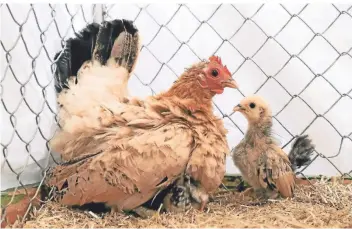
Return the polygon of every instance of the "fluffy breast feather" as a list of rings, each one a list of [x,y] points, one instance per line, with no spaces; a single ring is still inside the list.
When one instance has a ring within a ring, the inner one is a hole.
[[[51,175],[47,182],[50,186],[55,186],[61,194],[60,202],[69,205],[83,204],[89,202],[105,202],[118,207],[120,209],[131,209],[141,204],[149,199],[160,189],[172,183],[184,170],[187,164],[191,151],[194,146],[193,133],[186,122],[181,119],[176,122],[167,122],[162,118],[152,118],[152,116],[162,116],[160,111],[152,108],[159,107],[157,102],[150,100],[136,105],[127,99],[124,103],[112,104],[106,103],[106,107],[101,108],[99,112],[92,112],[90,118],[97,123],[93,126],[86,125],[82,128],[71,129],[73,120],[80,119],[87,119],[87,116],[81,117],[66,121],[61,131],[54,138],[52,142],[52,148],[62,154],[67,164],[57,166],[51,171]]]

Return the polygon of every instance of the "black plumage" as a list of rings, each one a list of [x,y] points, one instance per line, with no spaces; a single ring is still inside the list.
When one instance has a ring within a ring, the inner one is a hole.
[[[315,147],[314,143],[313,145],[311,139],[308,138],[308,135],[301,135],[303,136],[298,136],[294,142],[293,142],[291,150],[288,156],[291,163],[291,167],[293,171],[305,165],[308,165],[311,161],[311,157]]]
[[[80,33],[75,33],[75,37],[69,39],[65,41],[65,45],[62,47],[63,49],[55,54],[54,61],[56,63],[55,78],[55,88],[57,93],[61,92],[63,88],[67,88],[67,80],[72,76],[77,76],[78,71],[84,62],[92,58],[92,53],[94,49],[96,41],[96,37],[99,30],[99,24],[94,23],[87,25]]]
[[[88,24],[83,30],[78,33],[75,33],[75,37],[66,40],[61,51],[57,52],[54,57],[54,62],[56,65],[56,69],[54,73],[55,79],[55,88],[57,93],[60,93],[63,89],[68,88],[67,82],[70,77],[76,77],[76,83],[77,81],[77,74],[84,62],[91,60],[93,55],[95,55],[97,60],[103,65],[107,63],[113,48],[115,38],[125,30],[127,35],[122,38],[127,40],[123,42],[122,51],[119,52],[121,56],[116,57],[116,62],[120,65],[124,65],[129,72],[131,72],[137,58],[138,52],[135,50],[139,48],[134,46],[136,42],[132,39],[139,39],[135,34],[139,32],[132,22],[124,19],[122,20],[105,21],[101,25],[94,23]],[[104,29],[99,29],[104,26]],[[103,45],[96,45],[98,44],[105,44]]]

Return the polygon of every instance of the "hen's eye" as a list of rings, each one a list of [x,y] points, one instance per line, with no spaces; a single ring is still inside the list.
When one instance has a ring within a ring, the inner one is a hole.
[[[250,108],[253,108],[251,109],[255,108],[256,104],[255,106],[255,103],[251,103],[249,104]]]
[[[217,77],[219,73],[218,72],[216,69],[214,69],[211,71],[211,75],[214,77]]]

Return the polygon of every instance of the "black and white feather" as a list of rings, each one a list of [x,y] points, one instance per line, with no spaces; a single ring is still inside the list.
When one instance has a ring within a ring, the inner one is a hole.
[[[68,88],[67,84],[68,80],[71,76],[77,76],[78,71],[84,62],[91,59],[94,48],[95,47],[96,39],[100,27],[98,23],[93,23],[88,25],[80,32],[75,34],[75,37],[70,39],[66,40],[62,50],[56,53],[54,59],[54,63],[56,63],[55,78],[55,88],[57,93],[60,93],[64,88]]]
[[[294,171],[299,168],[303,166],[307,165],[311,162],[312,158],[311,157],[315,149],[315,145],[313,143],[312,145],[312,140],[308,138],[308,135],[304,135],[296,138],[297,139],[293,142],[291,150],[288,156],[291,163],[292,170]]]
[[[73,79],[70,78],[73,76],[76,84],[81,67],[93,60],[99,61],[101,65],[106,65],[108,60],[113,57],[113,60],[116,64],[116,66],[123,66],[131,73],[136,63],[139,52],[139,36],[137,28],[134,25],[132,21],[121,19],[123,20],[116,19],[118,20],[106,21],[101,24],[93,23],[88,25],[81,31],[75,34],[75,37],[66,40],[64,45],[61,51],[55,54],[54,61],[56,68],[54,72],[55,78],[55,88],[57,93],[59,93],[64,89],[68,89],[68,81]]]

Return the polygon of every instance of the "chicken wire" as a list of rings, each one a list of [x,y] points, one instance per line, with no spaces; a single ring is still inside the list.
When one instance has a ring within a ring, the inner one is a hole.
[[[352,169],[349,163],[352,159],[352,29],[352,4],[252,4],[158,4],[142,5],[124,4],[102,5],[1,4],[1,112],[2,116],[1,129],[1,190],[14,187],[19,188],[31,183],[42,182],[46,169],[58,157],[50,151],[48,144],[56,129],[56,96],[54,88],[53,73],[55,66],[54,54],[61,49],[62,43],[89,23],[122,18],[133,20],[140,32],[142,39],[141,51],[136,69],[129,83],[130,95],[145,97],[167,89],[190,64],[209,57],[214,54],[221,57],[240,86],[239,90],[226,89],[224,93],[214,98],[214,112],[224,119],[225,127],[229,130],[228,139],[231,149],[242,139],[247,127],[247,122],[239,113],[232,114],[232,109],[244,96],[256,93],[263,96],[272,105],[275,135],[288,153],[293,137],[305,133],[309,134],[316,146],[313,162],[298,172],[303,175],[352,176]],[[229,157],[227,162],[227,173],[239,173]]]

